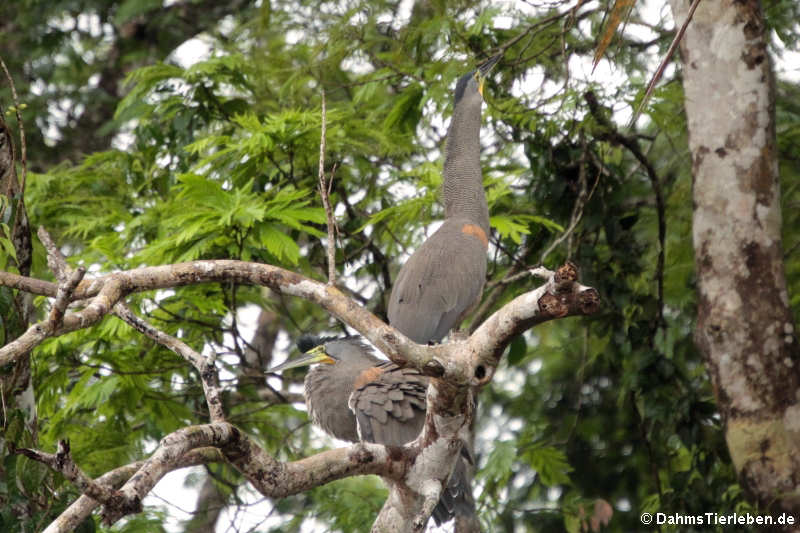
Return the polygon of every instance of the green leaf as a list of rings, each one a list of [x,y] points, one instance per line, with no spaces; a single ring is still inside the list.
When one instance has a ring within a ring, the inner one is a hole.
[[[491,451],[487,459],[486,466],[479,472],[479,477],[492,482],[497,485],[504,485],[510,477],[512,470],[512,466],[517,456],[517,449],[515,441],[500,441],[494,443]]]
[[[157,9],[163,5],[160,0],[126,0],[120,4],[115,13],[113,18],[115,26],[119,27],[127,22],[131,19]]]
[[[395,131],[402,134],[413,134],[421,117],[421,103],[424,92],[423,87],[417,84],[412,84],[405,88],[384,121],[383,126],[384,131],[389,132]]]
[[[534,445],[523,449],[521,456],[537,473],[545,486],[549,486],[567,484],[570,482],[569,474],[572,470],[563,451],[551,446],[544,446]]]
[[[294,240],[285,235],[285,233],[271,224],[264,224],[259,227],[259,242],[273,255],[279,260],[288,262],[289,264],[296,265],[300,256],[300,252],[299,248]]]

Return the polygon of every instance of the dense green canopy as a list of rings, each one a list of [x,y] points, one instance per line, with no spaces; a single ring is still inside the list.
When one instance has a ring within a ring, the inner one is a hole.
[[[595,3],[382,2],[123,2],[26,0],[12,3],[0,24],[0,53],[16,83],[27,139],[26,205],[33,227],[44,226],[68,255],[68,261],[97,273],[206,258],[260,261],[325,280],[325,216],[317,191],[322,94],[327,100],[326,170],[334,174],[332,197],[338,224],[337,268],[343,285],[382,318],[396,271],[444,212],[439,200],[443,141],[456,79],[491,54],[505,50],[485,89],[482,163],[493,229],[487,286],[473,325],[537,282],[519,272],[542,263],[552,268],[570,259],[581,268],[582,282],[599,290],[605,308],[592,318],[554,321],[531,330],[511,344],[496,380],[479,395],[475,492],[481,522],[487,531],[578,531],[600,499],[613,506],[612,531],[638,531],[642,511],[694,514],[749,510],[728,455],[708,376],[692,338],[696,310],[691,235],[691,178],[679,68],[669,68],[633,129],[617,126],[631,146],[614,145],[607,117],[627,121],[643,97],[645,85],[672,38],[672,21],[635,6],[593,74],[590,66],[608,9]],[[47,340],[32,353],[32,380],[38,412],[38,436],[27,430],[13,405],[4,406],[2,442],[52,451],[58,439],[69,439],[76,462],[92,477],[144,457],[167,432],[207,420],[200,381],[186,363],[112,316],[97,326]],[[327,444],[310,432],[304,412],[264,392],[263,371],[273,354],[285,353],[287,342],[305,332],[339,334],[346,328],[310,303],[234,284],[209,284],[133,295],[127,300],[136,313],[197,349],[218,352],[229,419],[280,458],[303,458]],[[78,490],[42,465],[9,453],[5,445],[0,466],[0,531],[39,531],[78,496]],[[382,486],[375,479],[351,478],[280,501],[268,524],[281,531],[298,531],[311,518],[342,531],[367,530],[384,499]],[[783,78],[777,89],[777,118],[783,186],[784,248],[795,317],[800,309],[800,180],[800,85]],[[797,45],[799,7],[789,0],[770,3],[766,16],[775,38],[773,54]],[[246,486],[237,472],[217,463],[206,468],[225,504],[236,507]],[[159,531],[168,506],[153,506],[112,528],[116,531]],[[0,346],[21,332],[9,289],[0,287]],[[247,306],[265,309],[258,339],[239,323]],[[41,245],[36,241],[32,276],[51,279]],[[14,104],[6,85],[0,93],[4,111]],[[594,93],[600,106],[590,113],[586,92]],[[208,52],[189,64],[186,55],[199,48]],[[95,517],[81,531],[102,530]],[[47,310],[44,299],[34,300],[39,316]],[[0,256],[0,268],[11,269],[10,257]],[[195,47],[175,48],[195,36]],[[263,353],[252,357],[251,340]]]

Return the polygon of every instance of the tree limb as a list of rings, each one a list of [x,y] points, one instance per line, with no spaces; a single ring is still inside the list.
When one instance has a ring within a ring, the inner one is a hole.
[[[75,530],[101,503],[84,494],[74,502],[45,529],[42,533],[69,533]],[[144,461],[138,461],[114,469],[97,478],[94,482],[99,485],[111,489],[116,489],[131,477],[144,465]],[[175,469],[198,465],[224,460],[218,449],[214,448],[197,448],[183,455],[175,464]]]
[[[74,291],[73,299],[92,298],[91,303],[83,310],[65,315],[62,327],[52,334],[60,334],[91,326],[100,320],[121,298],[132,292],[179,287],[196,283],[224,281],[266,286],[277,292],[306,299],[319,305],[337,318],[351,325],[395,363],[402,366],[411,365],[427,375],[464,383],[473,382],[477,366],[470,368],[461,363],[463,346],[459,342],[433,346],[418,345],[353,301],[336,288],[284,269],[270,265],[232,260],[209,260],[141,268],[120,272],[81,282]],[[594,289],[577,284],[569,292],[562,290],[556,296],[554,283],[548,283],[519,297],[493,314],[469,339],[469,351],[481,354],[480,358],[496,362],[505,347],[515,335],[535,324],[569,315],[590,314],[596,311],[599,297]],[[33,348],[49,336],[40,322],[34,325],[20,337],[0,349],[0,365],[14,361],[22,353]],[[38,295],[55,296],[58,285],[39,282],[6,272],[0,272],[0,285],[41,289]],[[480,377],[477,384],[489,382]]]
[[[83,278],[86,272],[85,267],[81,267],[70,273],[59,286],[56,298],[53,304],[47,320],[45,326],[48,336],[59,329],[63,322],[65,311],[71,300],[71,297],[78,284]]]
[[[349,447],[326,451],[298,461],[283,463],[274,459],[237,428],[226,421],[204,425],[186,427],[172,433],[161,440],[159,447],[151,457],[145,461],[131,478],[105,502],[102,514],[103,521],[109,526],[124,516],[141,511],[141,501],[165,474],[180,467],[182,458],[192,450],[210,446],[220,449],[225,458],[241,471],[256,488],[267,497],[280,498],[299,493],[334,480],[354,475],[375,474],[396,479],[403,475],[406,455],[400,448],[392,448],[370,443],[358,443]]]
[[[417,345],[354,302],[335,287],[274,266],[230,260],[219,260],[140,268],[82,281],[68,295],[55,284],[37,284],[28,278],[0,272],[0,285],[38,287],[47,296],[62,294],[61,300],[92,298],[86,309],[65,315],[60,326],[51,331],[40,322],[15,341],[0,349],[0,363],[10,362],[48,337],[90,326],[112,311],[148,336],[181,354],[201,372],[213,423],[184,428],[165,437],[157,450],[122,488],[109,496],[91,492],[104,500],[103,521],[108,524],[141,509],[141,501],[164,474],[174,469],[180,458],[193,449],[209,446],[220,448],[225,457],[265,496],[278,498],[301,492],[338,478],[362,474],[378,474],[390,480],[390,494],[374,526],[375,531],[386,530],[399,523],[407,525],[406,531],[420,531],[425,524],[451,473],[472,421],[472,388],[490,383],[503,351],[512,338],[533,325],[555,318],[594,313],[600,306],[596,290],[577,284],[577,268],[568,263],[555,272],[540,267],[532,272],[547,279],[543,285],[520,296],[490,316],[468,339],[435,346]],[[279,293],[300,297],[312,301],[357,330],[399,365],[412,365],[433,378],[428,390],[426,422],[419,439],[401,448],[362,443],[286,464],[276,461],[234,426],[224,422],[217,386],[207,373],[214,377],[213,364],[181,342],[157,330],[126,309],[121,299],[132,292],[171,288],[202,282],[232,282],[266,286]]]
[[[10,452],[23,455],[31,459],[42,463],[59,472],[90,498],[103,502],[109,502],[112,497],[112,492],[106,487],[97,483],[87,476],[74,462],[71,456],[69,442],[65,440],[59,440],[57,454],[51,454],[27,448],[16,448],[11,445]]]
[[[47,262],[48,268],[52,271],[59,282],[65,282],[71,270],[66,261],[65,257],[58,248],[46,228],[40,226],[37,232],[38,237],[44,246],[47,253]]]

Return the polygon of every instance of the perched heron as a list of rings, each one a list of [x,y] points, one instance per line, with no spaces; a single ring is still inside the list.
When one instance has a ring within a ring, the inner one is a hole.
[[[333,437],[352,442],[361,441],[400,446],[416,439],[424,425],[428,379],[413,368],[401,368],[391,362],[378,359],[360,337],[336,339],[318,339],[304,335],[298,342],[298,348],[306,353],[271,369],[272,372],[318,363],[310,369],[305,378],[305,397],[308,410],[313,422]],[[464,457],[457,462],[453,473],[432,515],[437,525],[449,520],[457,513],[463,515],[473,512],[474,507],[465,476]]]
[[[419,247],[400,270],[389,301],[388,316],[390,324],[417,343],[439,342],[459,323],[480,298],[486,274],[489,227],[489,216],[480,163],[480,130],[484,83],[487,75],[499,59],[499,55],[490,59],[475,71],[460,78],[455,89],[453,114],[447,134],[443,178],[443,193],[445,208],[445,219],[441,227]]]

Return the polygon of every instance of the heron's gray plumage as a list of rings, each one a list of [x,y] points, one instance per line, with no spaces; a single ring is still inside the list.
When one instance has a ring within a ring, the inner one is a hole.
[[[390,324],[417,343],[440,342],[479,300],[485,280],[489,231],[489,215],[480,164],[480,131],[483,81],[500,56],[488,60],[479,70],[461,77],[456,85],[453,115],[448,129],[443,172],[443,196],[445,207],[445,219],[441,227],[420,246],[401,269],[390,297],[387,312]],[[324,342],[324,353],[310,356],[305,361],[322,363],[310,369],[305,381],[306,401],[310,415],[316,424],[334,437],[353,442],[360,440],[390,445],[401,445],[416,439],[424,426],[428,379],[415,370],[377,359],[363,342],[355,338]],[[463,457],[457,463],[433,515],[438,524],[448,520],[456,513],[466,515],[474,511]]]
[[[480,164],[480,132],[482,96],[480,90],[483,78],[496,61],[494,57],[482,68],[461,78],[456,85],[453,114],[447,133],[442,191],[445,207],[445,220],[441,227],[420,246],[402,268],[396,280],[389,302],[387,314],[391,325],[417,343],[439,342],[459,323],[480,298],[486,275],[486,252],[488,247],[489,215]]]
[[[445,208],[445,219],[460,217],[468,219],[472,222],[479,224],[488,236],[489,228],[489,214],[482,179],[480,160],[480,136],[482,97],[478,89],[478,82],[473,72],[460,78],[459,85],[464,85],[463,94],[455,101],[453,114],[448,130],[445,148],[445,159],[443,169],[443,186],[442,191]]]
[[[424,426],[428,378],[412,368],[401,368],[393,363],[378,359],[361,339],[351,338],[329,340],[322,345],[324,352],[332,359],[333,364],[321,363],[311,367],[305,379],[305,397],[308,410],[314,423],[334,437],[351,442],[364,441],[399,446],[415,440]],[[465,476],[465,468],[462,457],[457,463],[453,474],[432,515],[438,525],[451,519],[456,511],[466,513],[472,510],[471,500],[465,497],[468,487]],[[303,347],[309,349],[309,338],[302,340]],[[290,362],[281,365],[276,369],[293,367]]]
[[[413,369],[396,367],[393,363],[382,362],[374,367],[379,371],[372,380],[355,389],[350,396],[348,406],[356,416],[361,440],[391,445],[402,445],[415,439],[419,434],[424,423],[426,403],[427,380]]]
[[[475,225],[467,218],[451,218],[445,220],[441,227],[423,243],[409,259],[399,273],[390,300],[388,311],[390,323],[416,343],[439,342],[462,319],[464,314],[480,297],[486,273],[486,248],[482,240],[474,235],[465,233],[464,229]]]
[[[413,368],[401,368],[390,362],[381,360],[371,354],[371,349],[359,338],[328,340],[323,345],[325,353],[335,360],[335,364],[321,364],[313,366],[305,378],[305,395],[307,407],[313,421],[325,431],[337,438],[353,442],[361,440],[390,445],[402,445],[416,438],[424,422],[428,379]]]

